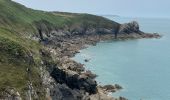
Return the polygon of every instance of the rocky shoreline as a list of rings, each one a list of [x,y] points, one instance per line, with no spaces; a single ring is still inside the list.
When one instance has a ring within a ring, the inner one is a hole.
[[[129,23],[121,24],[114,21],[101,16],[94,15],[88,14],[84,14],[61,12],[50,12],[35,10],[26,7],[11,0],[1,0],[0,3],[2,9],[0,9],[0,50],[0,69],[2,70],[0,86],[0,99],[7,100],[65,100],[127,100],[122,97],[116,98],[118,99],[108,96],[108,92],[115,92],[123,87],[117,84],[111,85],[101,86],[96,82],[95,78],[97,75],[86,69],[83,64],[77,62],[71,59],[73,57],[82,49],[86,48],[90,45],[94,45],[101,41],[113,40],[114,41],[131,39],[150,38],[158,38],[161,36],[158,34],[153,34],[145,33],[139,30],[139,24],[135,21]],[[88,62],[89,58],[84,61]],[[13,14],[18,13],[20,14]]]
[[[43,83],[46,88],[47,95],[46,97],[50,100],[104,100],[127,100],[127,99],[123,97],[115,98],[108,95],[109,92],[115,92],[123,88],[117,84],[113,85],[99,86],[96,81],[95,78],[97,75],[91,72],[86,70],[83,64],[81,64],[71,59],[73,57],[78,53],[80,52],[78,51],[87,47],[87,45],[97,45],[95,44],[101,41],[113,40],[117,40],[137,39],[146,38],[158,38],[162,37],[160,35],[156,33],[152,34],[148,33],[145,33],[139,30],[139,26],[136,22],[132,22],[130,23],[120,25],[119,31],[115,34],[107,32],[103,32],[107,30],[106,29],[102,32],[105,34],[100,34],[96,33],[92,34],[81,34],[67,35],[55,36],[44,38],[42,33],[40,31],[40,42],[43,46],[44,44],[44,49],[40,51],[42,56],[44,60],[42,62],[42,69],[45,68],[45,69],[41,71],[43,72],[41,76],[43,80]]]

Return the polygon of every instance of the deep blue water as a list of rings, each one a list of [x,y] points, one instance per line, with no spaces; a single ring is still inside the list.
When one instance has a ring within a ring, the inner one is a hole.
[[[148,32],[157,32],[163,35],[163,37],[159,39],[141,39],[135,40],[117,41],[113,41],[101,42],[96,45],[98,46],[91,46],[88,48],[81,50],[81,53],[77,54],[73,59],[86,65],[86,69],[90,69],[91,70],[98,75],[97,80],[100,84],[108,84],[117,83],[121,85],[124,89],[112,95],[117,96],[122,96],[126,97],[130,100],[170,100],[170,19],[158,19],[136,18],[108,17],[113,20],[121,23],[128,22],[134,20],[138,21],[140,25],[141,30]],[[88,63],[83,61],[87,58],[91,59]]]

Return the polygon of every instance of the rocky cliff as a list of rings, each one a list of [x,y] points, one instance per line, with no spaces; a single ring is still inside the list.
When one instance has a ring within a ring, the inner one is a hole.
[[[25,100],[29,99],[44,100],[116,100],[112,97],[107,96],[105,89],[109,90],[107,85],[103,88],[99,86],[95,80],[96,75],[90,71],[86,71],[83,65],[74,61],[70,59],[72,57],[87,45],[94,45],[98,42],[102,40],[115,39],[127,39],[148,38],[159,37],[159,34],[153,34],[145,33],[139,30],[139,26],[137,22],[133,22],[129,23],[121,24],[99,16],[87,14],[61,13],[63,12],[47,12],[35,10],[26,7],[10,0],[0,0],[0,99],[10,99],[19,100],[23,99]],[[124,98],[120,97],[119,100],[124,100]],[[113,90],[117,90],[115,86]]]

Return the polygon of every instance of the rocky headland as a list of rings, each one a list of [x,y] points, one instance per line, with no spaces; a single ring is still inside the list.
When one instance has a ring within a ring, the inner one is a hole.
[[[83,64],[81,64],[71,59],[73,57],[82,49],[88,47],[88,45],[96,45],[99,41],[137,39],[146,38],[158,38],[162,37],[159,34],[155,33],[152,34],[143,32],[139,29],[139,24],[135,21],[129,23],[121,24],[118,23],[100,16],[85,14],[66,13],[60,12],[51,12],[39,11],[31,9],[10,0],[0,0],[0,71],[1,69],[0,78],[0,99],[5,100],[32,100],[30,99],[39,100],[127,100],[123,97],[115,98],[107,94],[110,92],[115,92],[123,88],[117,84],[111,85],[101,86],[95,81],[96,74],[86,69]]]
[[[54,88],[50,88],[50,92],[54,93],[55,90],[55,94],[56,93],[54,97],[50,95],[49,97],[54,98],[58,97],[65,98],[64,100],[115,100],[126,100],[126,99],[122,97],[118,98],[115,98],[108,96],[109,91],[110,92],[115,92],[123,88],[117,84],[113,85],[99,86],[95,80],[96,75],[90,71],[86,71],[83,64],[81,64],[72,60],[71,57],[75,56],[76,53],[79,53],[79,49],[80,50],[87,47],[87,45],[96,45],[97,42],[109,40],[123,40],[130,39],[151,38],[160,38],[160,34],[153,33],[155,34],[145,33],[139,30],[139,26],[137,22],[133,21],[133,22],[122,24],[118,29],[117,33],[113,33],[113,31],[111,30],[103,29],[100,35],[96,32],[92,33],[94,34],[89,34],[85,33],[80,35],[78,34],[70,36],[66,35],[58,37],[46,37],[45,42],[44,40],[40,40],[41,43],[46,46],[46,49],[55,60],[59,62],[58,65],[53,67],[52,71],[50,71],[50,75],[54,80],[55,81],[61,85],[65,84],[64,86],[68,88],[69,93],[67,97],[64,96],[66,95],[58,95],[63,93],[61,92],[63,91],[58,91],[58,94]],[[42,36],[44,35],[39,35]],[[43,38],[45,37],[40,37]],[[68,98],[69,95],[69,99]]]

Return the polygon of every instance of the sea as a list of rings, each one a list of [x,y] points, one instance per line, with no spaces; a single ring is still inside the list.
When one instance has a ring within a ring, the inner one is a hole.
[[[121,96],[128,98],[128,100],[170,100],[170,19],[166,18],[133,18],[113,16],[103,16],[120,23],[126,23],[134,20],[138,22],[140,26],[140,30],[147,32],[154,33],[158,33],[162,35],[162,37],[158,39],[140,39],[117,41],[111,41],[113,40],[99,42],[96,46],[90,46],[87,48],[80,51],[73,59],[78,62],[84,64],[87,70],[90,70],[99,76],[96,79],[98,83],[102,85],[111,84],[117,84],[122,85],[123,89],[117,92],[112,94],[115,98]],[[84,59],[89,59],[89,62],[85,62]]]

